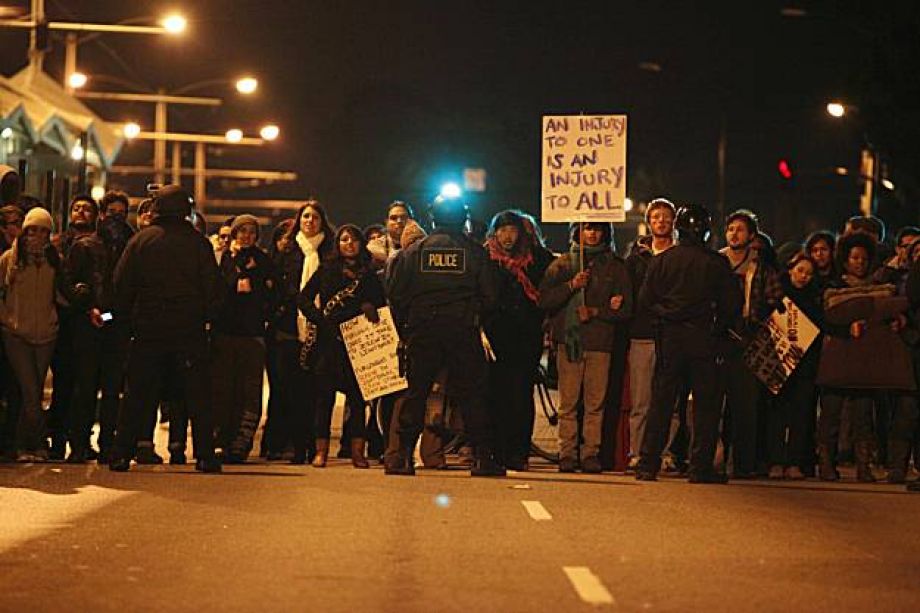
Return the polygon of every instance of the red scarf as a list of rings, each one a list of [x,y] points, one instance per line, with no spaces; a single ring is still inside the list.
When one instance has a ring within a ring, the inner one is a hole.
[[[504,268],[515,275],[525,294],[532,302],[536,304],[539,298],[539,292],[526,274],[526,270],[533,262],[533,256],[530,250],[523,254],[515,257],[507,254],[498,244],[497,240],[494,237],[487,242],[490,259],[497,262]]]

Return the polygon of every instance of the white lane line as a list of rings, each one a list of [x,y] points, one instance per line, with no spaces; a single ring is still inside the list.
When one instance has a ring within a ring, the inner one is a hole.
[[[552,516],[539,501],[522,500],[521,503],[534,521],[545,521],[552,520]]]
[[[594,575],[588,567],[582,567],[564,566],[563,570],[573,585],[580,598],[587,603],[596,604],[607,604],[614,605],[615,601],[612,595],[607,589],[596,575]]]

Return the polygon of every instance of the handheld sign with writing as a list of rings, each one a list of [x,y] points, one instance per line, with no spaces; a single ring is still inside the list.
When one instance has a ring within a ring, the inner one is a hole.
[[[397,352],[399,337],[389,307],[378,308],[379,323],[372,323],[363,315],[341,323],[340,327],[348,355],[363,397],[366,401],[407,388],[407,380],[400,376]]]
[[[774,311],[763,323],[744,352],[743,359],[750,370],[774,395],[779,393],[785,383],[798,366],[808,349],[820,333],[816,325],[788,297],[783,299],[785,312]]]
[[[625,222],[627,117],[623,115],[605,115],[601,116],[544,116],[542,134],[542,222],[594,221],[607,222]]]

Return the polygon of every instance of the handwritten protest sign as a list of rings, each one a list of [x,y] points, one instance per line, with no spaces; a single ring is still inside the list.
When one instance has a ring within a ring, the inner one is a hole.
[[[627,118],[624,114],[600,116],[544,116],[542,135],[542,222],[590,221],[625,222]]]
[[[378,309],[380,320],[377,324],[371,323],[363,314],[340,324],[343,339],[362,394],[366,401],[407,388],[407,380],[399,375],[397,352],[399,339],[389,306]]]
[[[760,328],[746,349],[743,357],[747,366],[766,386],[774,395],[779,393],[785,383],[802,360],[806,352],[820,332],[816,325],[788,298],[784,298],[785,313],[774,311]]]

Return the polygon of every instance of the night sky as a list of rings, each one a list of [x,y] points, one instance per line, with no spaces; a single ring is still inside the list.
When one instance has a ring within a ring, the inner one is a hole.
[[[714,207],[717,192],[716,146],[723,121],[727,137],[727,208],[753,207],[778,239],[794,238],[819,226],[840,227],[845,216],[856,212],[859,188],[854,176],[864,133],[884,153],[897,191],[884,197],[880,210],[893,226],[917,220],[920,122],[918,118],[920,11],[911,3],[749,2],[544,2],[411,0],[365,1],[196,0],[182,5],[148,1],[46,0],[51,20],[113,22],[179,8],[191,22],[185,38],[108,35],[80,46],[79,69],[137,83],[139,88],[173,90],[199,80],[255,73],[262,83],[258,99],[244,101],[219,85],[196,93],[225,96],[224,108],[170,110],[171,129],[220,133],[236,125],[253,134],[265,119],[278,122],[284,132],[281,142],[259,150],[213,152],[209,165],[294,170],[302,177],[296,184],[228,191],[214,183],[209,192],[238,198],[317,196],[328,205],[336,222],[370,223],[382,217],[385,204],[397,196],[419,205],[432,198],[442,180],[458,176],[464,167],[482,167],[488,172],[488,191],[472,202],[479,217],[511,205],[539,212],[540,182],[540,118],[542,114],[628,113],[630,121],[627,192],[635,201],[660,196]],[[0,63],[8,75],[25,63],[25,33],[0,31]],[[148,106],[96,106],[106,119],[134,118],[149,126],[153,115]],[[823,107],[833,97],[859,106],[859,116],[844,122],[830,120]],[[63,53],[59,44],[45,64],[53,75],[61,74]],[[794,180],[781,181],[776,166],[781,157],[793,164]],[[150,155],[137,144],[119,163],[141,162]],[[91,89],[124,89],[124,85],[96,80]],[[781,8],[804,8],[805,16],[782,16]],[[833,167],[849,166],[851,177],[834,176]]]

